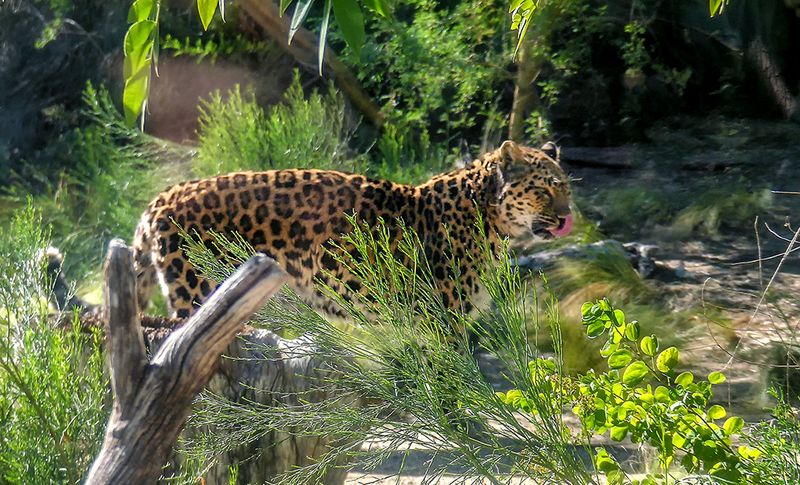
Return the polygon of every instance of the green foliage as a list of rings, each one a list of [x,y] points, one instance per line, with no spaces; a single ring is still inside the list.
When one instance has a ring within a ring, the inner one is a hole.
[[[667,483],[679,463],[686,473],[725,483],[747,483],[748,477],[775,472],[780,461],[798,448],[792,438],[773,439],[763,446],[782,447],[783,456],[770,465],[760,461],[763,452],[751,444],[734,448],[732,438],[745,432],[744,421],[712,401],[712,387],[726,381],[723,373],[714,371],[703,381],[689,371],[679,372],[680,352],[676,347],[662,347],[656,335],[644,335],[640,325],[604,299],[582,306],[582,322],[590,339],[606,339],[600,353],[610,370],[569,377],[564,374],[560,319],[553,294],[540,300],[532,283],[523,279],[507,257],[487,255],[481,279],[497,309],[476,319],[446,309],[435,295],[436,281],[432,276],[414,232],[402,227],[403,239],[393,248],[384,225],[372,229],[353,220],[354,229],[342,242],[350,249],[336,258],[359,278],[367,292],[350,301],[324,284],[320,288],[344,310],[357,329],[327,322],[290,293],[274,301],[258,316],[257,324],[314,338],[315,355],[330,361],[343,375],[320,385],[334,396],[330,401],[293,406],[267,407],[230,401],[206,394],[194,423],[208,430],[188,445],[193,459],[211,460],[215,454],[253,440],[277,428],[291,427],[313,436],[335,435],[355,442],[369,436],[385,443],[385,448],[369,450],[333,450],[314,465],[293,471],[281,479],[288,483],[308,483],[345,455],[374,467],[393,454],[416,443],[448,442],[435,452],[449,465],[463,465],[463,477],[501,479],[510,471],[500,464],[511,462],[513,474],[535,480],[595,484],[595,479],[577,459],[573,448],[607,432],[613,441],[628,439],[654,447],[659,459],[659,471],[638,480],[627,476],[614,457],[600,446],[593,456],[594,469],[611,483]],[[217,236],[217,245],[230,256],[221,261],[200,241],[191,242],[188,251],[198,269],[222,279],[253,250],[245,244]],[[470,355],[466,329],[478,335],[484,347],[502,361],[507,392],[495,393]],[[555,344],[553,358],[541,357],[531,338],[531,328],[539,328],[539,308],[546,308],[545,319]],[[583,431],[575,437],[564,424],[561,412],[568,407],[579,417]],[[343,395],[365,397],[366,405],[357,411],[341,406]],[[446,469],[431,462],[428,479],[436,480]],[[388,414],[413,417],[386,425]],[[782,432],[796,428],[796,421],[783,426]]]
[[[773,395],[779,403],[772,411],[773,419],[756,423],[742,436],[744,444],[737,449],[745,465],[745,474],[749,483],[762,483],[766,484],[783,483],[800,483],[800,464],[797,459],[797,451],[800,444],[800,419],[797,414],[797,410],[787,403],[786,399],[773,391]],[[735,426],[739,427],[743,424],[737,422]]]
[[[170,153],[165,146],[127,127],[119,115],[105,89],[96,90],[90,84],[84,92],[85,114],[94,123],[86,128],[74,130],[63,144],[57,156],[71,162],[63,164],[74,167],[61,173],[56,186],[48,188],[46,193],[34,198],[34,204],[40,212],[45,224],[52,228],[53,236],[58,242],[59,248],[73,256],[67,259],[70,275],[81,275],[99,268],[103,249],[111,238],[123,236],[128,237],[132,234],[142,210],[165,181],[162,171],[158,169],[153,161],[159,153]],[[31,193],[29,186],[13,187],[15,193]]]
[[[709,12],[712,17],[718,15],[722,14],[724,8],[729,2],[729,0],[709,0]]]
[[[265,56],[274,53],[277,49],[274,45],[264,41],[250,40],[240,33],[227,34],[223,31],[216,31],[216,35],[211,38],[194,38],[193,40],[186,36],[181,40],[170,34],[166,34],[161,41],[160,48],[164,51],[168,51],[175,56],[190,56],[199,62],[204,59],[208,59],[213,63],[221,56],[228,60],[238,60],[247,55]]]
[[[515,58],[518,53],[530,25],[531,20],[541,0],[512,0],[508,10],[511,16],[511,30],[517,32],[517,42],[514,54]]]
[[[345,118],[343,97],[332,91],[325,95],[313,92],[306,100],[298,74],[285,94],[285,102],[271,107],[265,112],[252,98],[252,94],[243,96],[238,87],[231,91],[225,100],[218,91],[200,105],[199,154],[191,161],[194,174],[201,177],[239,170],[262,170],[284,168],[313,168],[355,171],[359,168],[360,159],[350,159],[347,144],[348,135]]]
[[[123,93],[123,105],[125,118],[129,125],[133,125],[145,108],[149,91],[153,66],[157,61],[158,21],[161,3],[157,0],[136,0],[132,4],[128,14],[128,21],[130,25],[124,39],[124,54],[123,75],[125,82]]]
[[[499,1],[488,2],[473,0],[448,4],[427,0],[412,0],[403,4],[392,18],[371,17],[368,22],[368,38],[362,52],[363,64],[356,73],[365,89],[381,104],[392,122],[412,131],[427,131],[434,140],[452,144],[457,134],[469,129],[477,139],[481,126],[496,109],[499,94],[509,77],[505,67],[509,62],[511,51],[504,35],[507,25],[501,15],[504,3]],[[478,140],[469,140],[476,145]]]
[[[366,167],[368,174],[377,178],[391,180],[401,183],[419,183],[429,179],[434,175],[446,171],[451,165],[452,158],[443,150],[441,146],[432,144],[427,132],[423,131],[416,135],[413,130],[400,128],[396,125],[386,125],[376,147],[376,152],[372,157],[376,162]]]
[[[594,339],[607,335],[607,340],[600,352],[607,360],[609,371],[600,373],[592,370],[572,380],[561,377],[550,362],[541,358],[531,362],[531,371],[538,380],[554,380],[563,384],[548,395],[535,395],[527,390],[516,390],[500,395],[513,408],[531,412],[532,402],[543,398],[570,402],[574,413],[580,418],[585,439],[608,432],[612,441],[621,441],[628,437],[635,443],[647,443],[657,451],[660,472],[648,475],[642,480],[633,480],[626,476],[615,459],[601,447],[595,452],[594,463],[596,470],[606,476],[609,483],[660,483],[669,481],[670,467],[678,457],[686,472],[693,474],[701,473],[727,483],[738,483],[744,479],[742,457],[756,455],[748,448],[735,451],[732,446],[732,435],[742,432],[743,420],[735,415],[720,425],[716,424],[726,417],[727,411],[718,404],[710,405],[713,384],[724,382],[724,374],[713,372],[707,381],[694,382],[694,375],[689,371],[676,375],[680,354],[677,348],[671,347],[660,351],[656,336],[640,336],[639,322],[626,320],[624,313],[604,299],[591,303],[585,303],[581,310],[588,337]]]
[[[49,241],[40,215],[29,206],[25,209],[18,211],[9,225],[0,229],[0,365],[0,480],[4,483],[78,483],[99,448],[108,414],[106,403],[109,382],[104,373],[104,359],[101,353],[102,340],[99,335],[81,333],[78,324],[71,329],[54,327],[48,315],[47,299],[50,291],[46,281],[42,251]]]
[[[708,235],[717,235],[721,228],[740,228],[752,223],[756,217],[769,212],[775,202],[771,189],[748,189],[744,188],[732,190],[728,188],[710,190],[696,197],[692,204],[680,211],[672,222],[671,228],[678,235],[683,235],[695,231]]]
[[[605,298],[582,306],[583,322],[591,339],[607,334],[607,340],[600,353],[608,359],[610,371],[603,373],[590,372],[579,378],[580,384],[573,411],[580,417],[585,432],[602,434],[609,429],[612,440],[620,441],[627,436],[635,443],[644,442],[654,447],[658,453],[660,473],[649,476],[645,480],[667,480],[669,469],[678,454],[682,452],[681,465],[689,473],[705,472],[720,479],[738,482],[742,477],[739,455],[733,450],[731,435],[741,432],[741,418],[731,416],[722,427],[715,423],[726,416],[726,410],[720,405],[708,405],[712,395],[712,385],[724,382],[724,374],[713,372],[707,381],[694,382],[694,376],[689,371],[676,375],[676,370],[681,356],[677,348],[670,347],[659,352],[658,339],[654,336],[639,337],[638,321],[626,321],[623,311],[613,308]],[[610,481],[622,482],[618,469],[606,473]],[[644,380],[654,380],[658,384],[655,388]],[[602,472],[600,455],[596,464]],[[626,367],[621,376],[616,368]]]
[[[467,329],[480,335],[485,346],[498,356],[507,370],[505,376],[511,384],[547,394],[553,389],[554,381],[532,381],[528,363],[534,350],[527,333],[539,318],[536,306],[528,306],[524,297],[535,288],[523,279],[507,256],[483,255],[494,263],[486,266],[481,278],[498,310],[477,320],[446,308],[435,291],[437,283],[421,249],[421,242],[411,229],[401,226],[402,239],[394,248],[385,225],[369,228],[353,219],[353,232],[342,241],[351,251],[338,254],[339,262],[358,276],[367,292],[350,301],[323,284],[320,288],[344,310],[355,328],[323,319],[291,294],[272,300],[254,323],[273,329],[313,337],[316,355],[341,371],[341,375],[318,384],[331,395],[328,401],[306,403],[302,406],[264,406],[226,401],[218,396],[204,395],[193,424],[209,431],[188,445],[192,456],[212,459],[217,453],[245,444],[275,429],[293,429],[310,436],[337,436],[344,440],[362,441],[367,435],[381,440],[386,446],[368,451],[349,447],[333,449],[318,462],[280,477],[280,483],[316,483],[320,474],[346,456],[359,461],[369,471],[396,454],[410,453],[409,444],[443,443],[427,466],[427,479],[434,482],[452,466],[461,466],[465,476],[485,477],[492,481],[511,472],[507,458],[514,457],[515,475],[564,483],[589,483],[592,478],[573,449],[561,420],[561,403],[542,399],[538,414],[525,416],[519,422],[482,374],[470,352]],[[204,272],[217,275],[232,270],[219,262],[204,244],[196,241],[187,249],[194,264]],[[247,254],[248,247],[220,238],[221,245],[237,259]],[[340,405],[352,396],[360,396],[365,402],[357,411]],[[386,422],[389,415],[411,416],[410,420]],[[552,313],[553,331],[558,332],[557,316]],[[554,301],[548,300],[546,306],[555,313]],[[505,423],[501,430],[491,425],[498,422]]]
[[[159,46],[159,17],[161,5],[160,0],[135,0],[129,11],[128,20],[130,25],[124,39],[124,77],[123,104],[126,121],[132,125],[139,117],[143,128],[144,114],[153,70],[157,62]],[[365,38],[364,17],[359,3],[355,0],[325,0],[325,12],[322,23],[318,61],[320,74],[323,66],[325,44],[330,16],[331,7],[342,34],[348,46],[359,58]],[[223,19],[225,2],[221,0],[196,0],[197,10],[204,30],[208,29],[219,7],[220,13]],[[315,0],[297,0],[287,41],[290,42],[295,33],[299,29]],[[387,16],[391,10],[386,0],[368,0],[364,4],[379,16]],[[283,14],[294,0],[281,0],[280,9]]]

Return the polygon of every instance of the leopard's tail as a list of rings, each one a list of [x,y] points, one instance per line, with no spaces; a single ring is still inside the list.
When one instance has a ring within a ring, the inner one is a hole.
[[[138,306],[140,311],[144,312],[148,305],[155,289],[158,285],[157,275],[154,258],[153,249],[154,242],[151,225],[150,215],[150,211],[146,211],[141,218],[135,232],[133,243],[133,258],[134,270],[136,274],[136,282]]]

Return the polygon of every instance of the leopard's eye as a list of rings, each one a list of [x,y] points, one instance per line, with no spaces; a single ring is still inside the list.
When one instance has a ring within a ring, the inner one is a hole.
[[[554,196],[549,190],[545,189],[540,189],[538,194],[541,198],[544,203],[549,205],[553,203]]]

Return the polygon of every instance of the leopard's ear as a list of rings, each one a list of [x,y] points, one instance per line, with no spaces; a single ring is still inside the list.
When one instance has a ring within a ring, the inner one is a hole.
[[[554,161],[559,162],[560,160],[560,147],[556,143],[552,141],[547,141],[541,148],[542,152],[543,152]]]
[[[498,179],[501,185],[512,182],[530,172],[531,168],[530,162],[528,161],[524,151],[521,147],[511,140],[504,141],[499,150],[500,154],[500,160],[497,166],[498,174]]]

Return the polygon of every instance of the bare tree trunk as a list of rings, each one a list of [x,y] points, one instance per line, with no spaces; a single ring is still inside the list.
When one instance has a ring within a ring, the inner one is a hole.
[[[533,33],[529,33],[523,41],[517,60],[517,73],[514,94],[509,122],[509,139],[518,142],[523,142],[525,122],[529,114],[540,105],[538,94],[533,83],[538,76],[542,65],[542,59],[534,54],[533,50],[534,44]]]
[[[255,255],[218,288],[206,304],[182,327],[167,338],[149,364],[147,359],[138,316],[133,265],[130,249],[119,239],[111,242],[105,269],[105,312],[108,319],[108,350],[114,403],[103,446],[87,475],[86,484],[152,483],[156,481],[178,435],[186,420],[194,397],[208,382],[217,368],[222,354],[250,316],[283,284],[286,276],[273,260],[263,255]]]
[[[798,100],[791,92],[786,84],[785,80],[776,63],[759,34],[755,39],[747,46],[746,53],[746,58],[757,72],[760,83],[780,110],[785,119],[795,119],[800,116],[800,110],[798,110]]]
[[[318,62],[318,55],[319,49],[317,37],[307,30],[300,28],[295,34],[291,44],[287,44],[290,25],[290,16],[281,17],[279,9],[273,0],[239,0],[239,4],[243,12],[249,16],[280,46],[295,58],[298,62],[307,66],[316,66]],[[324,67],[330,71],[338,86],[367,120],[377,127],[381,127],[385,121],[384,115],[361,86],[359,81],[329,48],[325,47],[324,58]]]

